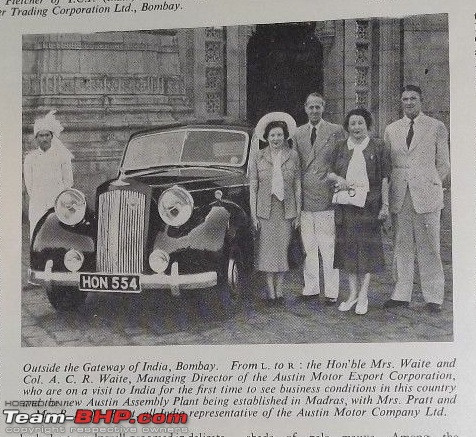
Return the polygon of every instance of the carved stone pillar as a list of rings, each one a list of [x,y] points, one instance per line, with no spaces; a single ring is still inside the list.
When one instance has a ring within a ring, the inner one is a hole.
[[[324,57],[329,50],[330,50],[334,43],[336,35],[336,21],[330,20],[320,22],[316,22],[316,28],[315,33],[322,45],[324,50]]]
[[[223,27],[209,27],[195,30],[194,46],[195,50],[195,67],[194,71],[195,81],[195,113],[198,117],[209,118],[223,117],[226,113],[226,73],[225,64],[226,34],[227,30]]]
[[[250,32],[247,26],[234,26],[227,27],[226,44],[226,68],[227,80],[226,84],[227,102],[227,115],[234,119],[241,120],[245,120],[247,108],[246,103],[247,96],[246,59],[246,49],[250,34]]]
[[[379,108],[377,124],[378,128],[377,134],[382,138],[386,125],[399,118],[400,110],[400,90],[402,81],[400,64],[401,60],[401,41],[400,20],[394,19],[389,19],[380,21],[379,40],[380,40],[379,57],[379,88],[378,92],[379,100]]]
[[[357,107],[363,107],[369,109],[370,103],[370,91],[372,67],[371,24],[370,20],[356,20],[356,26],[355,30],[356,34],[355,49],[355,103]]]

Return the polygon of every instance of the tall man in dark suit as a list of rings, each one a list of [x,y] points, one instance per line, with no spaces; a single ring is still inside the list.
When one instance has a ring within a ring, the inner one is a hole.
[[[325,108],[325,101],[319,93],[312,93],[306,98],[305,109],[309,122],[296,129],[295,140],[301,163],[303,201],[301,219],[301,232],[306,256],[304,268],[304,283],[303,296],[308,298],[320,294],[319,273],[319,251],[321,255],[323,264],[325,302],[329,305],[334,304],[337,300],[339,289],[339,271],[333,268],[335,240],[334,212],[332,206],[332,199],[333,189],[327,177],[329,170],[330,157],[336,140],[345,138],[345,133],[342,126],[325,121],[321,118]]]
[[[384,304],[386,308],[408,306],[412,296],[415,252],[417,256],[423,297],[427,303],[427,307],[430,312],[439,312],[443,303],[444,291],[444,276],[440,253],[440,217],[443,206],[443,194],[442,183],[449,173],[450,167],[449,160],[448,131],[442,122],[421,113],[421,89],[414,85],[406,85],[401,95],[404,117],[387,126],[384,137],[386,146],[390,154],[392,169],[390,180],[389,203],[395,226],[394,266],[396,277],[396,285],[391,299]]]

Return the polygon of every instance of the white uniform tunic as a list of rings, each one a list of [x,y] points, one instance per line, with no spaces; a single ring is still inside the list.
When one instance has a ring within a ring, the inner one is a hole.
[[[73,156],[63,145],[52,144],[50,148],[45,152],[39,148],[29,153],[26,157],[24,163],[24,178],[26,187],[29,197],[29,208],[30,234],[31,236],[37,223],[47,210],[53,206],[58,195],[64,190],[73,186],[73,176],[71,160]]]

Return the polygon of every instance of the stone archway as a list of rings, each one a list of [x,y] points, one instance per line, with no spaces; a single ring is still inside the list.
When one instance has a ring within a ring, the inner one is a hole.
[[[289,23],[285,24],[257,25],[255,33],[250,37],[247,48],[247,118],[253,124],[263,115],[271,111],[284,111],[293,115],[299,124],[305,122],[306,118],[303,108],[303,103],[307,95],[311,92],[322,92],[323,84],[323,70],[322,65],[323,53],[322,46],[315,35],[315,23]]]

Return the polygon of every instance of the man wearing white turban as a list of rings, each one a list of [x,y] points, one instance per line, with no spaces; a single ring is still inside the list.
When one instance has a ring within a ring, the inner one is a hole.
[[[55,111],[50,111],[45,117],[37,119],[34,124],[34,139],[38,147],[27,155],[24,162],[24,179],[29,199],[30,236],[32,236],[35,226],[48,209],[53,207],[57,196],[64,190],[73,186],[73,177],[71,161],[73,157],[72,153],[66,148],[58,138],[63,129],[60,123],[55,117]]]

